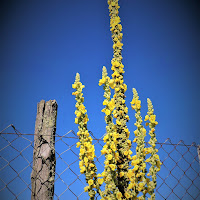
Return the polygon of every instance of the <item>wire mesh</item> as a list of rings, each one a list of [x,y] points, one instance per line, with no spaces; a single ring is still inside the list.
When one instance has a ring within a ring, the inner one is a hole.
[[[188,145],[181,141],[175,145],[169,138],[164,143],[157,143],[158,153],[162,162],[161,171],[158,173],[157,178],[156,199],[161,200],[165,199],[172,200],[180,199],[187,200],[200,199],[200,165],[197,150],[198,146],[194,143]],[[31,199],[31,175],[33,163],[33,159],[34,139],[33,134],[23,134],[16,130],[14,126],[10,125],[0,133],[0,196],[2,200],[7,200],[18,199],[22,200],[27,199]],[[56,134],[56,140],[55,144],[56,154],[56,161],[55,184],[54,199],[65,200],[63,199],[78,200],[90,199],[84,191],[86,184],[84,175],[80,173],[79,164],[79,149],[76,148],[76,144],[78,139],[74,131],[70,131],[62,136]],[[103,145],[103,140],[95,138],[91,131],[90,133],[93,138],[93,142],[95,145],[95,152],[96,156],[95,161],[99,173],[103,172],[104,164],[104,156],[101,155],[100,151]],[[10,133],[7,130],[12,129]]]

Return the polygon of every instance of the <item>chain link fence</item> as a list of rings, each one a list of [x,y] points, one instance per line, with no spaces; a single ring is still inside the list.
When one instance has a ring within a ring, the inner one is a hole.
[[[186,200],[200,199],[200,165],[197,150],[198,146],[194,143],[188,145],[181,141],[175,145],[169,138],[164,143],[157,143],[157,147],[159,150],[159,155],[162,163],[161,170],[158,174],[157,178],[156,199],[161,200],[165,199],[170,200],[177,200],[181,199]],[[14,126],[10,125],[0,133],[0,199],[4,200],[21,199],[19,200],[31,199],[31,175],[33,163],[34,134],[23,134],[16,130]],[[64,200],[68,199],[73,200],[77,199],[82,200],[89,199],[88,195],[83,191],[86,184],[84,175],[80,173],[79,166],[79,149],[76,148],[76,143],[78,139],[74,131],[70,131],[62,136],[56,134],[55,146],[56,160],[55,185],[54,199]],[[95,138],[93,134],[90,132],[94,140],[96,157],[95,160],[99,174],[103,171],[104,166],[103,162],[105,157],[100,154],[103,144],[103,140]]]

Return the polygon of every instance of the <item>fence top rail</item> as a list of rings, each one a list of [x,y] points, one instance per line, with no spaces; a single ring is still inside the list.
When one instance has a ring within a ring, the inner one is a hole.
[[[185,146],[189,147],[192,146],[198,148],[196,147],[200,148],[200,145],[199,145],[194,142],[190,144],[185,144],[183,140],[181,140],[177,143],[172,143],[171,139],[169,138],[168,138],[164,141],[166,142],[156,142],[156,144],[163,145],[181,146]],[[19,135],[23,136],[27,135],[28,136],[33,136],[37,134],[19,133],[21,132],[0,132],[0,135]],[[71,132],[75,132],[72,130],[70,130],[70,131],[62,136],[57,134],[56,132],[55,138],[56,137],[60,138],[73,139],[78,139],[78,136],[65,136]],[[103,139],[101,138],[96,138],[92,135],[94,137],[93,140],[98,141],[103,141]],[[45,136],[50,136],[48,135],[42,135]],[[38,136],[40,136],[39,134]]]

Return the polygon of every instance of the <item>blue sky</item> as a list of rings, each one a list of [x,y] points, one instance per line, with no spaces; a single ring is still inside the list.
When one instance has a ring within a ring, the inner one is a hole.
[[[102,66],[106,66],[111,76],[112,42],[109,27],[109,13],[106,0],[62,0],[58,1],[48,0],[33,0],[2,0],[0,6],[0,89],[1,93],[0,104],[0,131],[12,123],[22,133],[30,134],[34,133],[36,115],[38,102],[43,99],[47,101],[55,98],[58,104],[57,133],[62,136],[70,130],[78,131],[77,126],[74,122],[75,100],[71,93],[73,92],[72,86],[76,73],[80,72],[82,83],[87,87],[83,90],[89,118],[88,129],[93,132],[96,138],[100,138],[105,132],[104,113],[100,112],[103,108],[103,88],[97,85],[101,76]],[[122,23],[124,36],[123,41],[124,45],[122,53],[125,70],[124,80],[128,87],[126,94],[127,105],[129,109],[130,120],[128,126],[131,132],[131,139],[133,135],[135,119],[129,103],[132,99],[132,87],[136,88],[142,101],[142,115],[146,116],[147,108],[146,98],[150,98],[153,103],[159,124],[156,130],[157,137],[159,142],[164,142],[167,138],[171,138],[173,143],[183,140],[187,145],[193,142],[200,143],[199,129],[200,119],[199,115],[200,111],[200,80],[199,76],[200,72],[200,4],[198,0],[119,0],[120,7],[119,13]],[[66,189],[66,185],[62,186],[58,179],[55,191]],[[15,167],[22,167],[24,161],[17,160],[12,163]],[[59,167],[56,172],[66,167],[58,158],[57,163]],[[62,146],[57,142],[57,151],[61,152],[65,150],[66,146]],[[31,167],[26,173],[27,182],[30,181]],[[19,149],[27,145],[25,139],[23,145],[17,143]],[[29,150],[27,157],[31,161],[32,149]],[[164,168],[161,172],[164,178],[168,171]],[[16,152],[12,153],[6,152],[10,157],[15,156]],[[78,159],[75,157],[66,155],[67,159]],[[75,190],[83,190],[83,187],[79,188],[74,184]],[[2,177],[11,178],[5,174],[1,171]],[[162,160],[167,155],[162,151]],[[63,177],[68,180],[68,176],[64,173]],[[73,168],[78,170],[78,163]],[[173,185],[175,181],[168,182]],[[10,171],[5,170],[10,176]],[[31,197],[29,192],[26,197]],[[16,187],[15,181],[12,187]],[[16,137],[8,135],[9,138]],[[7,199],[6,189],[4,191]],[[190,159],[194,158],[189,154]],[[173,167],[172,162],[169,167]]]
[[[21,0],[15,1],[2,1],[0,8],[0,63],[1,67],[0,80],[1,95],[0,102],[1,107],[0,126],[1,130],[11,123],[15,125],[17,129],[24,133],[33,134],[34,130],[37,104],[40,100],[56,99],[58,105],[57,134],[62,135],[71,130],[77,131],[77,127],[74,123],[75,99],[71,94],[73,90],[71,87],[77,71],[81,74],[81,79],[86,88],[84,89],[85,105],[88,111],[89,119],[88,127],[98,139],[105,133],[104,115],[101,111],[103,98],[103,88],[97,85],[101,75],[102,66],[106,66],[111,76],[112,42],[109,27],[109,14],[106,0],[90,0],[30,1]],[[200,106],[199,102],[200,94],[199,86],[200,82],[199,76],[200,72],[200,26],[199,2],[194,0],[170,0],[158,1],[121,0],[119,13],[122,23],[124,35],[123,40],[124,45],[122,53],[125,70],[124,80],[128,87],[126,94],[127,104],[131,121],[127,124],[132,134],[134,130],[134,113],[129,105],[132,98],[132,87],[136,88],[142,101],[142,111],[143,117],[147,111],[146,99],[150,98],[153,103],[159,124],[157,128],[157,137],[160,142],[164,142],[168,137],[177,142],[182,139],[189,144],[194,141],[199,143]]]

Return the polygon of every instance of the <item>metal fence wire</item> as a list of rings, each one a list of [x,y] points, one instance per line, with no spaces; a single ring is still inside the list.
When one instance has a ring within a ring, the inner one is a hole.
[[[181,199],[186,200],[200,199],[200,165],[197,151],[198,147],[195,143],[187,145],[182,141],[175,144],[168,138],[164,143],[157,143],[157,147],[162,164],[161,169],[157,176],[156,200],[161,200],[165,199],[170,200],[177,200]],[[33,163],[33,153],[34,143],[33,134],[23,134],[16,130],[14,126],[10,125],[0,133],[0,199],[4,200],[21,199],[19,200],[31,199],[31,175]],[[55,151],[56,149],[56,163],[55,184],[54,199],[64,200],[68,199],[73,200],[77,199],[82,200],[89,199],[88,194],[83,191],[86,184],[84,175],[80,173],[79,164],[79,149],[76,148],[76,144],[78,139],[74,131],[70,131],[62,136],[56,134]],[[95,160],[99,174],[103,171],[104,165],[104,156],[101,155],[100,150],[102,149],[103,143],[102,139],[96,139],[91,132],[95,146],[96,160]],[[11,128],[12,132],[8,132]]]

